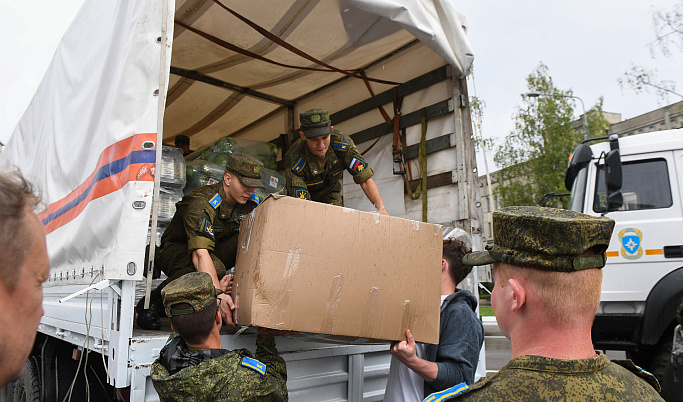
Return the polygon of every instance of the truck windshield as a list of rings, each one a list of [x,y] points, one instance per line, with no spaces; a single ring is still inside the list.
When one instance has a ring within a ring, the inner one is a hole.
[[[619,211],[667,208],[672,206],[672,196],[666,159],[651,159],[625,163],[622,165],[623,183],[621,191],[623,196],[623,204]],[[604,164],[597,167],[596,192],[592,209],[596,212],[603,212],[607,210],[606,199],[607,191],[604,180]]]
[[[569,209],[575,211],[579,212],[583,212],[584,200],[586,191],[587,167],[583,167],[577,174],[572,186],[570,198],[569,203]]]

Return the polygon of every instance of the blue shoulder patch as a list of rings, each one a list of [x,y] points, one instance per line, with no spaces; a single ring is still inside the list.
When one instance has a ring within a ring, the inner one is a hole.
[[[345,152],[349,150],[350,144],[348,143],[337,141],[333,141],[332,144],[333,149],[339,151],[343,151]]]
[[[469,389],[468,385],[464,382],[456,385],[450,388],[437,392],[431,394],[422,402],[439,402],[454,396],[461,394]]]
[[[300,157],[298,161],[296,163],[292,168],[292,171],[298,173],[304,168],[306,163],[303,157]]]
[[[242,360],[241,365],[252,369],[256,371],[262,375],[265,375],[266,371],[266,365],[259,361],[255,359],[247,357],[243,357]]]
[[[249,197],[249,200],[256,202],[258,204],[259,204],[261,200],[259,196],[255,193]]]
[[[222,201],[222,199],[218,193],[217,193],[209,200],[209,204],[215,209],[219,207]]]

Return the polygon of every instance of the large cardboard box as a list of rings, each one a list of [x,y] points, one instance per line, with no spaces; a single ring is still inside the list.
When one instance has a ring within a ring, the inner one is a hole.
[[[365,212],[284,196],[270,196],[241,222],[233,294],[236,305],[236,319],[239,324],[334,335],[391,340],[404,340],[406,329],[410,329],[417,342],[438,343],[440,316],[440,290],[442,243],[442,226]]]

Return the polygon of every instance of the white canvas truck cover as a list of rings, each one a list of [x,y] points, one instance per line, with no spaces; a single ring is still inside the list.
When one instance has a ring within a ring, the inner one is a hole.
[[[87,0],[65,35],[31,103],[0,156],[4,165],[18,167],[41,191],[47,210],[40,215],[46,228],[48,248],[53,268],[49,284],[90,282],[81,278],[84,269],[104,270],[104,279],[141,279],[152,195],[155,153],[161,136],[169,144],[177,133],[189,135],[195,148],[226,135],[237,135],[251,124],[287,112],[286,107],[306,95],[362,68],[418,39],[453,66],[457,75],[466,76],[474,58],[453,1],[363,0],[259,0],[247,1],[212,0]],[[311,57],[299,56],[266,38],[250,23],[276,35]],[[393,85],[369,78],[371,86],[382,92]],[[220,87],[204,83],[208,78],[231,84]],[[272,140],[272,131],[263,130],[264,137],[250,139]],[[186,70],[199,72],[201,76],[187,76]],[[166,38],[160,38],[166,21]],[[161,11],[168,10],[165,22]]]

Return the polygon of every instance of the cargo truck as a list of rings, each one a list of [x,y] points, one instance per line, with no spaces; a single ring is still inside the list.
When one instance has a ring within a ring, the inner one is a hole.
[[[314,107],[329,109],[334,126],[352,137],[376,173],[375,177],[390,214],[464,229],[473,236],[475,248],[481,248],[477,176],[466,80],[473,58],[463,18],[449,1],[271,0],[86,0],[64,37],[32,101],[0,155],[4,168],[17,168],[41,190],[46,209],[42,214],[52,268],[44,289],[44,315],[39,326],[37,339],[22,378],[0,390],[0,399],[54,400],[75,399],[148,401],[159,400],[149,378],[150,367],[169,335],[169,330],[143,331],[134,326],[135,304],[152,287],[154,247],[146,248],[173,202],[164,201],[164,174],[175,162],[162,162],[162,148],[180,134],[190,137],[192,148],[200,147],[224,137],[276,144],[280,158],[297,137],[298,113]],[[334,344],[295,338],[278,338],[278,347],[288,366],[288,389],[292,400],[382,400],[390,360],[387,343]],[[372,208],[350,178],[344,177],[344,206],[367,210]],[[224,348],[254,347],[254,335],[248,331],[238,336],[227,330],[222,336]],[[423,195],[414,200],[410,196],[420,185]],[[478,372],[486,373],[483,361]]]
[[[571,191],[570,209],[592,215],[604,215],[617,221],[607,255],[607,263],[604,269],[601,300],[592,329],[593,341],[596,349],[625,351],[627,356],[656,376],[663,388],[662,395],[668,401],[683,401],[683,382],[674,382],[674,370],[671,363],[671,351],[676,312],[683,296],[683,164],[683,128],[621,137],[612,135],[609,140],[589,146],[586,141],[577,147],[570,160],[565,183]]]

